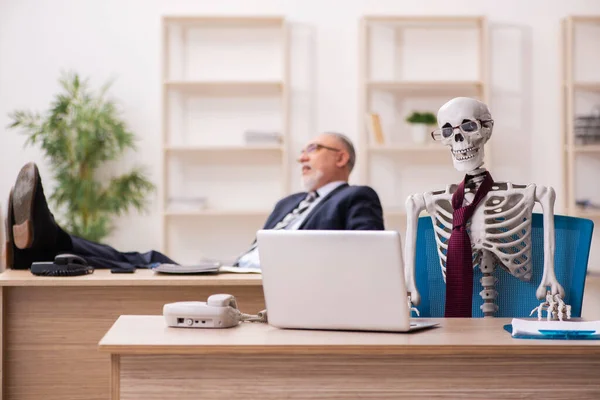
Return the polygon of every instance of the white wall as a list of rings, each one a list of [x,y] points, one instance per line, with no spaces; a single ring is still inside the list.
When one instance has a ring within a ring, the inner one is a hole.
[[[57,79],[61,70],[76,70],[97,85],[112,77],[117,77],[112,93],[124,107],[124,116],[130,127],[140,136],[139,151],[125,165],[135,162],[147,165],[155,182],[160,182],[160,115],[160,16],[167,14],[248,15],[259,14],[285,15],[292,24],[293,96],[293,121],[294,144],[297,148],[314,133],[328,129],[345,132],[352,138],[357,138],[358,130],[356,114],[358,107],[357,68],[358,52],[358,18],[367,14],[422,15],[486,15],[491,27],[492,83],[491,108],[497,122],[493,139],[494,178],[555,186],[558,194],[557,212],[562,212],[563,190],[561,157],[560,38],[560,19],[568,15],[600,14],[600,2],[592,0],[502,0],[432,0],[410,1],[384,0],[280,0],[179,1],[137,0],[0,0],[0,129],[3,145],[0,151],[0,192],[5,210],[5,199],[21,165],[30,160],[38,162],[48,191],[52,191],[52,181],[40,152],[30,148],[23,150],[24,137],[6,129],[9,111],[22,108],[44,110],[58,88]],[[147,215],[132,215],[119,221],[118,229],[106,242],[124,250],[143,250],[160,247],[160,218],[156,195]],[[600,262],[593,262],[590,267],[600,269]]]

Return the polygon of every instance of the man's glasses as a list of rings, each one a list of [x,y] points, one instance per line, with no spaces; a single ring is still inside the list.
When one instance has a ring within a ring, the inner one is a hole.
[[[481,137],[481,130],[482,126],[487,128],[493,125],[494,120],[469,120],[471,121],[466,121],[461,124],[457,126],[451,127],[444,127],[434,130],[431,134],[432,138],[437,141],[441,141],[449,139],[454,136],[454,131],[458,128],[460,132],[466,135],[470,136]]]
[[[332,151],[338,152],[342,150],[338,149],[320,144],[318,143],[311,143],[303,149],[301,150],[301,154],[303,153],[310,154],[315,152],[321,149],[326,149]]]

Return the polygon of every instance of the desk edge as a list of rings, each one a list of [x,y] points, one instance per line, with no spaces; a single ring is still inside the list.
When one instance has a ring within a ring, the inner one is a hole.
[[[262,278],[255,275],[251,277],[234,274],[236,278],[231,275],[219,276],[176,275],[172,276],[144,276],[137,278],[134,274],[133,276],[121,277],[117,275],[108,275],[96,277],[88,275],[86,276],[62,277],[39,277],[35,276],[13,277],[4,275],[4,273],[0,273],[0,287],[63,287],[72,286],[76,287],[147,286],[218,286],[222,287],[229,286],[253,286],[257,287],[262,286]]]
[[[99,351],[112,354],[127,355],[158,355],[233,354],[248,355],[252,354],[271,355],[285,354],[336,355],[371,355],[375,356],[396,355],[416,355],[429,356],[452,355],[479,355],[484,356],[507,355],[569,355],[600,356],[600,346],[589,346],[578,344],[568,344],[562,343],[555,345],[501,345],[484,347],[472,345],[389,345],[341,345],[337,346],[327,345],[213,345],[123,345],[105,344],[101,341],[98,346]]]

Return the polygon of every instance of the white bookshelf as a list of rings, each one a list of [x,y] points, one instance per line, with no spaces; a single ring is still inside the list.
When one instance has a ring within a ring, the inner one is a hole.
[[[161,207],[162,211],[162,251],[178,262],[195,262],[204,257],[229,259],[243,250],[252,240],[256,231],[261,228],[275,201],[289,193],[289,64],[288,28],[284,17],[164,16],[162,20],[163,47],[162,52],[162,114],[163,118]],[[279,140],[247,140],[245,131],[262,132],[279,135]]]
[[[410,127],[404,120],[411,111],[431,112],[435,115],[442,104],[454,97],[461,96],[475,97],[489,104],[488,63],[488,31],[486,17],[448,17],[366,16],[361,19],[359,42],[359,109],[358,113],[359,135],[359,162],[362,181],[374,188],[380,194],[387,226],[394,227],[405,217],[404,202],[409,194],[442,189],[448,184],[463,179],[453,168],[449,149],[429,138],[422,144],[411,140]],[[384,138],[383,144],[376,141],[367,127],[366,118],[367,113],[375,113],[380,116]],[[486,167],[491,167],[491,157],[489,143],[486,147]]]
[[[595,107],[600,113],[600,64],[597,60],[597,44],[600,39],[600,16],[569,16],[562,21],[562,71],[563,115],[564,195],[564,207],[567,214],[587,218],[600,218],[600,209],[586,209],[578,207],[576,202],[580,199],[586,199],[600,206],[600,187],[589,182],[595,182],[600,165],[600,142],[584,141],[576,137],[576,118],[586,116],[593,115]]]

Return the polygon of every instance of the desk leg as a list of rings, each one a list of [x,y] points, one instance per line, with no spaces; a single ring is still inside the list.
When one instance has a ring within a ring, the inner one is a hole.
[[[120,356],[117,354],[111,354],[111,374],[110,378],[111,388],[111,400],[120,400]]]

